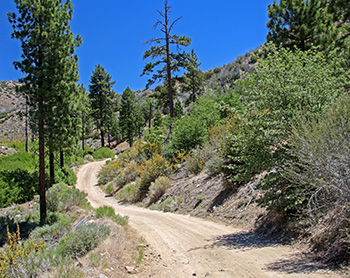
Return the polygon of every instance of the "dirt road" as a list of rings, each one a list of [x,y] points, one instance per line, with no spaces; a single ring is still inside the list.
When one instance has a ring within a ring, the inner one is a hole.
[[[147,273],[138,273],[137,277],[173,278],[192,277],[328,277],[344,277],[339,274],[333,273],[326,268],[309,260],[298,251],[293,249],[289,246],[278,245],[271,241],[264,240],[251,232],[188,216],[149,210],[137,207],[121,205],[113,198],[107,196],[96,186],[97,182],[96,174],[104,162],[94,162],[82,166],[78,173],[77,187],[88,193],[88,198],[93,207],[97,207],[105,205],[112,206],[118,214],[130,216],[129,223],[149,244],[155,251],[159,261],[151,267]]]

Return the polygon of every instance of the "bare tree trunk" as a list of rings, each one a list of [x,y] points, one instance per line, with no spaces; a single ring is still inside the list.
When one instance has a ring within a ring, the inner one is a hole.
[[[165,20],[165,25],[166,25],[165,29],[165,33],[166,37],[165,36],[166,42],[166,53],[167,73],[168,93],[169,101],[170,115],[173,119],[174,115],[174,110],[173,95],[172,86],[171,69],[170,50],[169,38],[170,34],[169,35],[168,16],[168,10],[166,7],[164,16]]]
[[[62,170],[64,167],[64,154],[63,150],[60,150],[60,166]]]
[[[46,213],[46,197],[45,176],[45,151],[44,130],[44,121],[43,117],[44,117],[42,109],[43,105],[43,101],[44,100],[40,99],[39,104],[39,117],[38,121],[39,141],[39,178],[40,200],[40,223],[43,224],[45,223],[47,214]]]
[[[28,98],[26,95],[26,101],[25,108],[26,112],[25,117],[25,150],[27,153],[29,149],[28,146]]]

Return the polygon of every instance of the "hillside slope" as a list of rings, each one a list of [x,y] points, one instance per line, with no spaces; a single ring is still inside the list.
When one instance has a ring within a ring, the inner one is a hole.
[[[20,83],[13,81],[0,81],[0,140],[4,141],[12,141],[25,138],[25,124],[24,120],[21,116],[25,111],[24,98],[16,92],[16,88]]]

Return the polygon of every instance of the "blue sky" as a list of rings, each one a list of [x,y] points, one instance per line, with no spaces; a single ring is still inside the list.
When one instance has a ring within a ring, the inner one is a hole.
[[[119,94],[128,86],[133,90],[144,89],[148,76],[140,77],[143,67],[148,60],[144,61],[142,58],[143,54],[150,46],[142,42],[163,35],[160,31],[152,28],[158,17],[157,9],[162,9],[164,0],[136,0],[132,1],[104,0],[72,0],[74,7],[74,15],[71,25],[73,33],[82,35],[83,43],[76,51],[79,57],[79,70],[81,81],[87,88],[93,70],[97,64],[101,64],[116,83],[114,88]],[[204,71],[230,63],[238,56],[257,47],[266,41],[267,30],[266,25],[267,19],[267,5],[272,3],[272,0],[248,0],[244,1],[230,0],[207,1],[203,0],[169,0],[169,4],[172,8],[171,19],[182,18],[175,26],[173,34],[184,35],[192,39],[192,44],[188,47],[183,49],[189,52],[194,49],[201,64],[200,68]],[[21,51],[19,41],[10,38],[12,30],[7,18],[7,12],[17,11],[13,0],[1,0],[0,9],[0,81],[15,80],[21,77],[21,73],[13,68],[12,62],[20,59]]]

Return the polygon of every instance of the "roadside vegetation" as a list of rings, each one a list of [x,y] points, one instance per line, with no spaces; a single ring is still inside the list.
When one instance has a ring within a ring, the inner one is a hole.
[[[79,36],[74,36],[69,27],[73,7],[69,0],[65,4],[37,1],[28,9],[28,2],[18,0],[18,11],[8,15],[14,30],[13,37],[21,41],[23,50],[22,60],[14,64],[24,72],[23,86],[17,89],[32,101],[26,114],[26,142],[3,142],[15,152],[0,159],[0,208],[40,198],[40,207],[22,215],[20,207],[14,207],[14,215],[5,215],[1,219],[1,241],[9,243],[1,250],[0,273],[6,277],[28,272],[28,277],[53,270],[78,277],[82,274],[71,263],[97,246],[110,232],[110,227],[101,220],[106,217],[123,226],[128,221],[114,214],[110,208],[102,208],[95,212],[97,219],[88,224],[81,220],[74,207],[89,208],[83,194],[74,189],[76,178],[74,167],[88,161],[110,158],[99,174],[99,184],[107,194],[123,201],[166,211],[176,211],[183,200],[182,196],[164,196],[172,187],[172,175],[184,170],[189,175],[197,175],[205,171],[209,177],[223,177],[225,194],[229,195],[248,185],[254,194],[245,207],[254,202],[266,210],[268,224],[279,226],[284,234],[290,233],[302,240],[324,261],[335,265],[348,264],[350,258],[349,159],[349,111],[350,69],[349,65],[350,33],[348,2],[344,0],[324,1],[281,1],[268,6],[269,30],[266,43],[225,66],[202,73],[196,52],[170,51],[169,44],[186,47],[192,42],[190,38],[173,34],[174,29],[167,27],[171,8],[166,0],[155,26],[164,25],[161,36],[148,42],[154,44],[142,57],[153,60],[145,64],[142,75],[152,75],[147,87],[161,80],[153,90],[135,93],[128,86],[120,96],[112,88],[115,82],[101,65],[97,65],[91,77],[88,93],[78,82],[78,65],[74,50],[83,42]],[[125,141],[131,147],[116,157],[110,147]],[[87,141],[100,140],[100,148],[87,148]],[[8,120],[11,111],[0,114],[0,123]],[[199,206],[205,197],[197,194],[195,202]],[[28,134],[38,139],[28,146]],[[92,264],[99,264],[99,258],[91,254]],[[40,26],[30,26],[41,17]],[[175,75],[180,69],[185,72],[181,77]],[[19,245],[30,233],[32,238]],[[39,57],[41,65],[31,63]],[[34,27],[41,32],[30,33]],[[34,34],[48,34],[38,38]]]
[[[13,206],[1,212],[0,217],[0,241],[2,248],[0,248],[0,277],[34,277],[52,275],[52,277],[62,277],[63,273],[77,277],[85,277],[84,271],[76,267],[77,260],[79,261],[110,235],[112,230],[114,234],[122,238],[127,238],[126,230],[128,219],[115,214],[113,208],[105,207],[93,210],[86,199],[86,194],[61,183],[55,185],[48,190],[47,194],[48,214],[47,223],[40,225],[38,203],[30,202],[23,206]],[[136,246],[135,251],[131,251],[130,259],[137,253]],[[99,261],[95,267],[102,266]],[[93,252],[88,256],[93,257]]]

